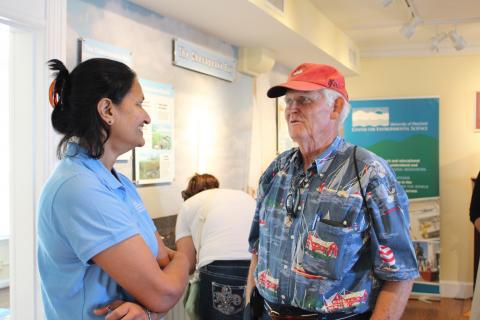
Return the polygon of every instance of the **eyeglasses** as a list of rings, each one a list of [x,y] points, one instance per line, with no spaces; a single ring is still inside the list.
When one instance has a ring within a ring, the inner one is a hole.
[[[295,102],[296,104],[296,105],[301,107],[310,105],[311,104],[315,102],[318,98],[318,96],[309,97],[307,96],[300,96],[293,98],[289,97],[285,97],[285,103],[287,107],[291,107]]]
[[[288,218],[292,219],[296,218],[300,201],[301,195],[301,190],[307,186],[309,181],[304,173],[299,175],[292,178],[290,188],[286,198],[285,205]]]

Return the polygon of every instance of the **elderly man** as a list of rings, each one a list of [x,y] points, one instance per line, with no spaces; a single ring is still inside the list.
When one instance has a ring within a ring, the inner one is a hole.
[[[273,98],[285,95],[286,110],[285,115],[290,136],[299,146],[283,153],[276,158],[261,177],[258,192],[257,206],[249,240],[253,256],[250,268],[247,293],[255,286],[264,300],[263,319],[399,319],[407,302],[414,278],[418,277],[417,261],[409,234],[408,198],[385,160],[362,148],[351,145],[338,136],[339,129],[349,110],[348,97],[343,76],[332,66],[306,63],[294,69],[290,74],[287,82],[271,88],[266,95]]]

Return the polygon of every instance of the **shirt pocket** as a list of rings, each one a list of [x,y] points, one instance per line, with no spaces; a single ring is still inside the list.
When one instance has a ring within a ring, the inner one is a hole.
[[[331,194],[319,196],[317,200],[317,204],[311,220],[312,222],[308,227],[308,232],[304,235],[303,244],[303,261],[302,266],[306,273],[311,275],[323,277],[335,280],[341,280],[346,273],[351,269],[358,259],[359,252],[363,245],[362,235],[361,231],[362,227],[358,222],[358,216],[361,210],[362,201],[356,196]]]

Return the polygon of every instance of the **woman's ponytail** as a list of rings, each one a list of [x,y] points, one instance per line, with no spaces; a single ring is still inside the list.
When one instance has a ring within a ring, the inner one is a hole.
[[[54,129],[61,134],[68,134],[69,123],[68,100],[70,81],[70,77],[69,72],[63,63],[57,59],[53,59],[48,62],[50,70],[54,71],[55,78],[51,85],[49,92],[49,99],[53,109],[51,119]]]

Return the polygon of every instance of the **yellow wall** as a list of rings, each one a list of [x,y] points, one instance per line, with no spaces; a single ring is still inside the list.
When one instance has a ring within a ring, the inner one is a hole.
[[[480,90],[480,55],[471,55],[467,56],[448,56],[405,58],[385,58],[365,59],[361,61],[360,75],[348,78],[346,83],[351,99],[365,98],[438,96],[440,100],[440,193],[441,218],[441,280],[446,281],[471,282],[473,277],[473,228],[468,219],[468,212],[472,186],[470,180],[480,170],[480,132],[474,133],[474,120],[475,92]]]

